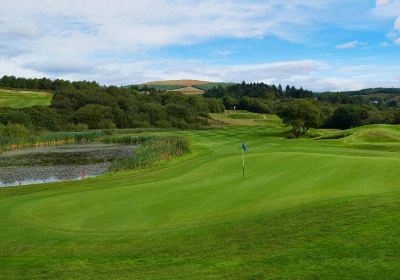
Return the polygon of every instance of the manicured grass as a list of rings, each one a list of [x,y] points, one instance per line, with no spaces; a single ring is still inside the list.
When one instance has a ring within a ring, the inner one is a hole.
[[[7,107],[18,108],[31,107],[36,105],[45,106],[49,106],[51,102],[52,96],[51,94],[44,92],[39,92],[20,90],[12,90],[0,89],[0,107]]]
[[[175,159],[156,169],[115,173],[88,180],[0,190],[0,278],[9,279],[396,279],[400,270],[400,143],[371,141],[372,147],[365,145],[365,138],[357,140],[355,131],[351,131],[353,138],[318,140],[307,139],[287,140],[284,136],[286,131],[273,116],[263,120],[243,120],[255,126],[232,126],[225,128],[203,131],[173,132],[191,138],[192,153]],[[248,147],[246,158],[246,178],[242,181],[240,144],[244,142]],[[375,126],[373,129],[398,130],[391,126]],[[213,115],[221,120],[228,120],[226,115]],[[159,132],[158,135],[168,135],[172,132]]]

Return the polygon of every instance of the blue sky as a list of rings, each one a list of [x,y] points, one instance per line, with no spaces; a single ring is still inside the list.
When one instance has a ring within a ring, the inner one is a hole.
[[[322,0],[253,0],[112,0],[57,0],[0,0],[0,75],[9,74],[20,76],[61,78],[73,80],[95,80],[103,84],[131,84],[164,79],[197,79],[228,82],[257,81],[295,85],[318,91],[331,90],[351,90],[369,87],[400,87],[400,0],[352,0],[344,1]]]

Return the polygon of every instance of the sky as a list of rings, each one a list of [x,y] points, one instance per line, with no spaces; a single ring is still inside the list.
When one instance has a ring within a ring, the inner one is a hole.
[[[183,79],[195,79],[219,82],[261,82],[299,86],[316,91],[354,90],[373,87],[400,87],[400,0],[221,0],[29,0],[0,0],[0,75],[12,75],[24,77],[44,77],[74,80],[94,80],[105,85],[126,85],[158,80]]]

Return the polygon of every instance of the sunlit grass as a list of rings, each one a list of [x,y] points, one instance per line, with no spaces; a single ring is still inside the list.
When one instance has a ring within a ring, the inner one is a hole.
[[[31,107],[36,105],[43,106],[49,106],[52,98],[52,94],[44,92],[29,91],[23,90],[14,90],[0,89],[0,107],[7,107],[18,108]]]

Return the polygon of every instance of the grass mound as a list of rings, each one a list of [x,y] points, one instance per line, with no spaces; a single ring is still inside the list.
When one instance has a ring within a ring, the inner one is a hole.
[[[354,138],[358,138],[360,141],[371,142],[399,142],[400,140],[400,130],[396,128],[392,127],[387,127],[384,126],[380,127],[376,127],[359,129],[352,135]]]

